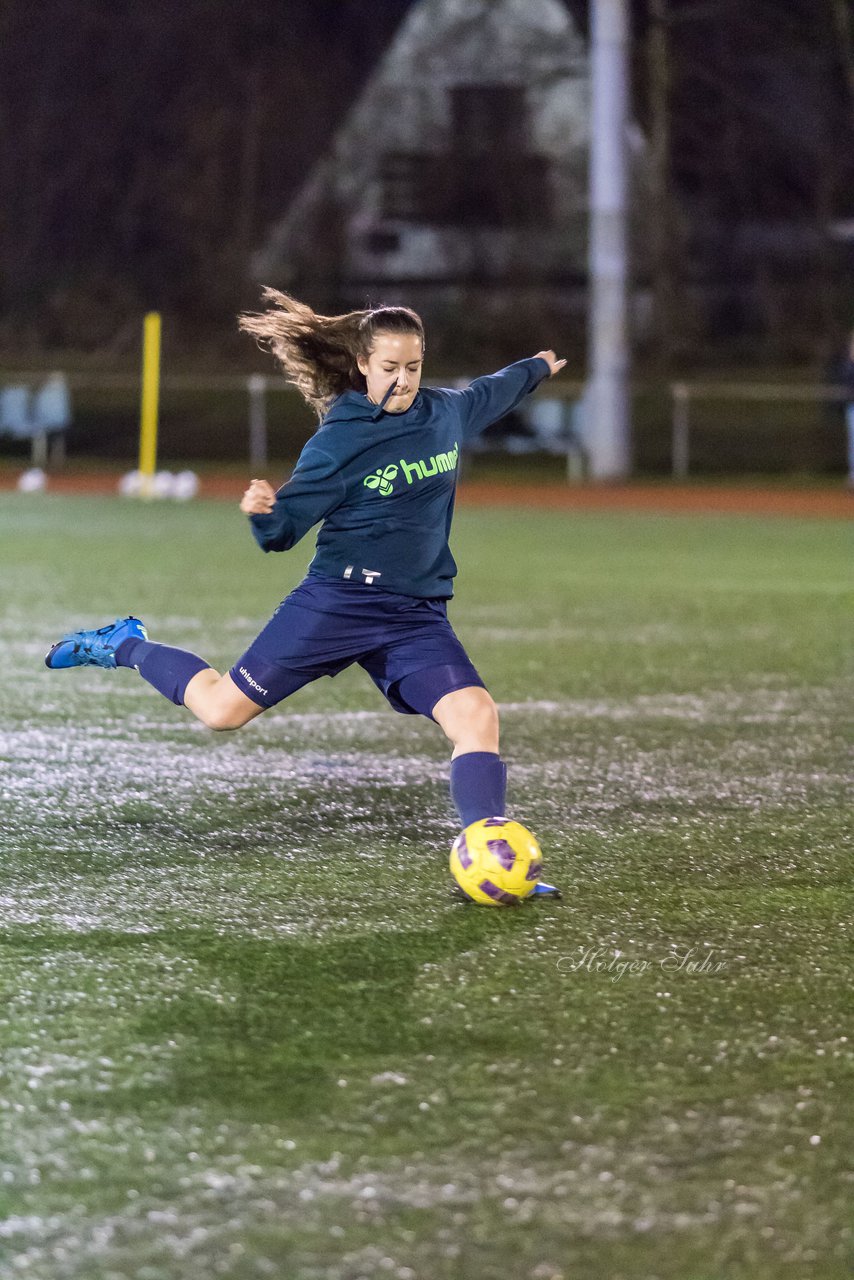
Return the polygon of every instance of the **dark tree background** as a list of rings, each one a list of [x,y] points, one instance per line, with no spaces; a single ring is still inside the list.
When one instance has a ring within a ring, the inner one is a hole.
[[[160,306],[187,353],[233,329],[234,311],[257,296],[247,277],[248,254],[284,209],[385,48],[413,0],[181,0],[43,0],[6,0],[0,12],[0,321],[6,348],[73,346],[119,351],[135,337],[141,308]],[[827,240],[827,224],[854,215],[854,107],[850,0],[634,0],[634,110],[658,150],[654,193],[672,250],[652,266],[659,324],[688,333],[685,317],[676,316],[685,281],[699,280],[712,298],[711,336],[752,319],[736,315],[739,273],[758,273],[767,311],[752,320],[773,336],[785,333],[790,311],[825,337],[845,320],[844,251]],[[587,0],[566,0],[584,30]]]

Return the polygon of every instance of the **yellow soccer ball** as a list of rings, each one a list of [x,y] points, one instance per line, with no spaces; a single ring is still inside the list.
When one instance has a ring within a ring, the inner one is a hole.
[[[455,840],[450,854],[450,869],[455,880],[466,895],[475,902],[498,906],[514,906],[533,892],[542,871],[542,853],[535,837],[521,823],[498,816],[480,820],[468,826]]]

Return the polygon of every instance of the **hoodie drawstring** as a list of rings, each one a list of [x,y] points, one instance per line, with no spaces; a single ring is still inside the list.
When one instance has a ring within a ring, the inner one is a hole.
[[[397,378],[390,385],[382,400],[371,415],[373,419],[377,419],[384,410],[386,404],[392,396],[397,385]]]

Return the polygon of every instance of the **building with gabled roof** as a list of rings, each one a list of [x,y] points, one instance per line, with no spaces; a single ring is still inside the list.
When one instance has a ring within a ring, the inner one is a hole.
[[[585,46],[562,0],[422,0],[411,10],[333,141],[254,260],[254,273],[261,282],[360,305],[405,299],[420,307],[457,300],[471,288],[496,296],[515,288],[582,300],[586,266],[590,69]]]

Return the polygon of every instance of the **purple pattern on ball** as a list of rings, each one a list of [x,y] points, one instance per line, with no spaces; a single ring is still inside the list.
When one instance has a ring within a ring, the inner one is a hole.
[[[465,835],[461,834],[457,839],[455,843],[455,848],[460,865],[464,869],[468,869],[472,864],[472,858],[468,851]]]
[[[487,840],[487,847],[491,855],[494,856],[504,869],[509,871],[513,868],[516,859],[516,855],[511,845],[504,839],[496,840]]]
[[[507,905],[516,905],[518,899],[513,895],[501,890],[489,880],[482,880],[479,885],[480,890],[496,902]]]
[[[537,880],[542,871],[543,865],[541,861],[533,861],[530,865],[525,877],[526,881]]]
[[[494,817],[483,820],[484,827],[492,827],[505,825],[506,819],[502,817]]]

